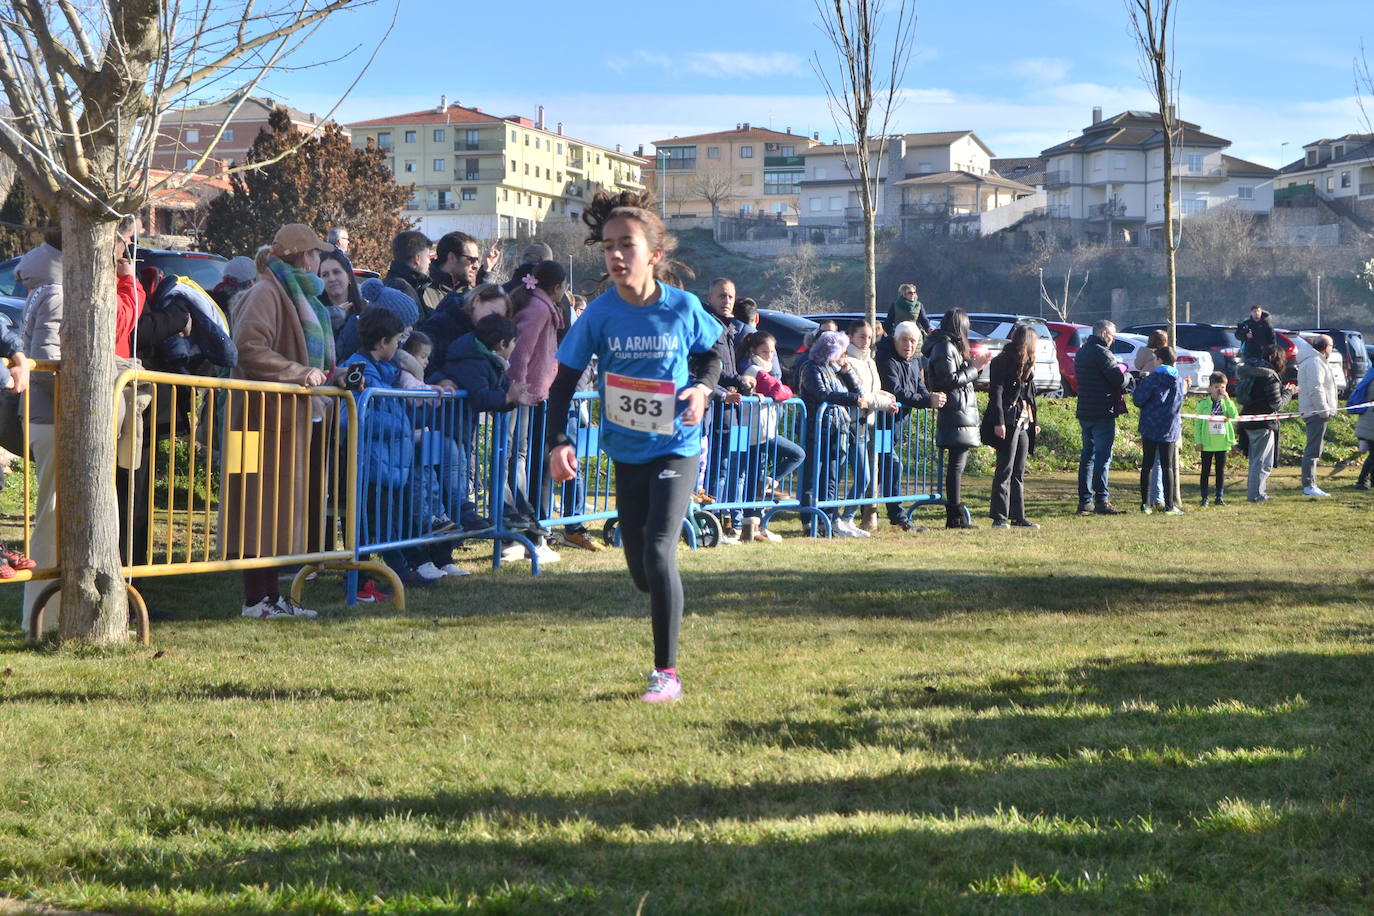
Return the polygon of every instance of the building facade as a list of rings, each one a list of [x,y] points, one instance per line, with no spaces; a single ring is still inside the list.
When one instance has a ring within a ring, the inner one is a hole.
[[[652,153],[644,156],[654,162],[652,181],[657,196],[670,219],[707,219],[712,217],[712,198],[721,216],[765,216],[795,222],[807,151],[818,143],[816,139],[741,123],[735,130],[654,140]]]
[[[349,125],[355,147],[381,147],[398,184],[414,186],[411,201],[404,213],[431,239],[457,229],[483,239],[524,237],[536,234],[541,224],[551,220],[577,220],[598,189],[641,190],[640,160],[633,154],[601,147],[564,135],[561,122],[551,131],[544,127],[542,106],[537,120],[518,116],[501,117],[444,100],[434,109],[355,122]]]
[[[1157,240],[1164,223],[1164,135],[1158,113],[1127,111],[1103,120],[1100,108],[1094,108],[1092,122],[1079,136],[1042,152],[1047,162],[1044,184],[1047,194],[1047,216],[1052,220],[1066,220],[1074,230],[1117,244],[1136,245]],[[1174,155],[1176,212],[1184,219],[1206,213],[1211,208],[1225,206],[1259,215],[1272,211],[1275,170],[1224,154],[1231,141],[1205,133],[1195,124],[1179,120],[1180,136]]]
[[[1276,201],[1311,195],[1329,200],[1345,199],[1364,203],[1363,210],[1374,204],[1374,134],[1348,134],[1334,139],[1321,139],[1304,145],[1304,157],[1284,166],[1275,177]]]
[[[214,173],[243,160],[261,130],[268,126],[268,118],[275,107],[285,107],[293,123],[305,134],[321,127],[326,121],[315,115],[284,106],[266,98],[248,97],[230,119],[232,105],[223,104],[169,111],[162,119],[152,158],[151,168],[170,171],[184,171],[193,167],[223,126],[223,133],[202,170],[208,173]]]

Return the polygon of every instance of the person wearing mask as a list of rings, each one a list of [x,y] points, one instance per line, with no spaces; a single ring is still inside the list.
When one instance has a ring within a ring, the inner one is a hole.
[[[927,370],[929,389],[946,394],[947,399],[937,416],[936,445],[945,451],[945,484],[946,528],[969,528],[976,527],[966,518],[967,512],[961,501],[961,484],[969,450],[979,444],[979,421],[974,382],[991,357],[986,351],[971,352],[968,340],[969,320],[964,309],[952,308],[944,314],[940,328],[927,337],[922,352],[928,359]]]
[[[1076,382],[1078,389],[1076,416],[1079,421],[1082,443],[1078,471],[1078,515],[1100,514],[1111,515],[1122,513],[1110,501],[1108,480],[1116,431],[1116,417],[1125,412],[1124,395],[1133,387],[1132,379],[1110,350],[1117,330],[1115,324],[1107,320],[1100,320],[1093,325],[1093,332],[1079,349],[1075,357]]]

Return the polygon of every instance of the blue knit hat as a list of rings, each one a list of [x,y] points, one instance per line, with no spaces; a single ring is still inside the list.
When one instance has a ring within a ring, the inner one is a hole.
[[[369,278],[360,285],[359,290],[365,301],[374,307],[378,307],[393,313],[400,319],[403,327],[412,328],[418,323],[420,315],[419,308],[412,298],[399,290],[385,286],[381,279]]]

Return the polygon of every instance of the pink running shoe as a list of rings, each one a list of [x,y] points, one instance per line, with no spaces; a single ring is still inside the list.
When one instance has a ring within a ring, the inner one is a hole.
[[[640,697],[642,701],[648,703],[667,703],[679,700],[682,695],[681,681],[678,676],[656,669],[649,676],[648,690]]]

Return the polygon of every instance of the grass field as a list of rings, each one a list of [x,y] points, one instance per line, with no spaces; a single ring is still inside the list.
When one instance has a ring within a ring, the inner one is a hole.
[[[18,589],[0,589],[0,895],[121,913],[452,913],[1367,912],[1374,907],[1374,680],[1370,494],[1351,491],[1352,472],[1329,483],[1332,500],[1303,500],[1291,467],[1276,474],[1272,504],[1192,511],[1185,517],[1076,518],[1067,474],[1034,477],[1030,510],[1044,530],[887,533],[866,541],[789,542],[683,553],[689,608],[683,631],[684,702],[665,709],[636,703],[649,660],[649,625],[615,553],[571,555],[536,580],[520,569],[481,573],[411,597],[411,612],[343,608],[337,582],[314,583],[306,595],[321,621],[240,620],[237,581],[228,575],[147,582],[148,603],[177,617],[154,628],[155,652],[26,649],[15,627]],[[969,481],[977,513],[986,510],[987,479]]]

